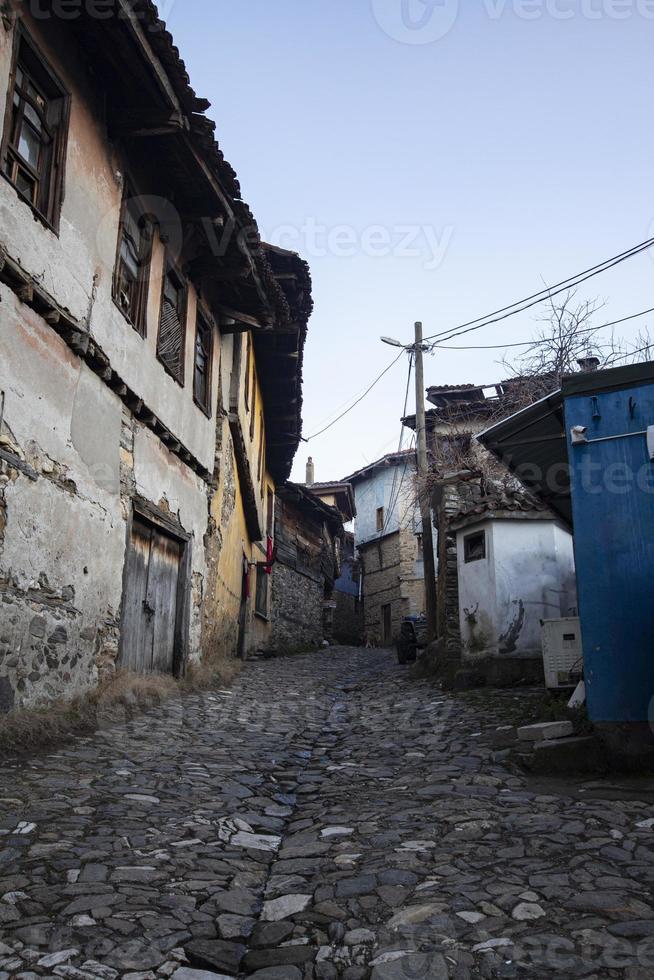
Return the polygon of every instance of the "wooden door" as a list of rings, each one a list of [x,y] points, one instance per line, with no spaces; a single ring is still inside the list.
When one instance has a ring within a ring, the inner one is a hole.
[[[139,673],[173,673],[175,660],[175,640],[178,606],[178,585],[183,545],[153,525],[135,516],[133,522],[128,550],[125,583],[121,667]]]

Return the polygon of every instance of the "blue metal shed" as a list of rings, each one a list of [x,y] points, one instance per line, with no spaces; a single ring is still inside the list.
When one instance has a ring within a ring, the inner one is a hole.
[[[654,364],[650,363],[573,376],[566,380],[561,390],[481,434],[478,438],[573,528],[589,717],[596,722],[646,722],[654,719],[654,470],[652,437],[648,438],[648,429],[654,425]]]

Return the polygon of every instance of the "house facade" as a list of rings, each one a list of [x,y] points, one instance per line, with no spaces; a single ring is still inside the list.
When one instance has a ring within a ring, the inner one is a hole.
[[[119,2],[125,16],[97,19],[81,6],[75,19],[32,17],[28,5],[8,0],[0,22],[0,99],[3,123],[0,168],[0,702],[4,711],[84,691],[119,669],[180,674],[204,652],[246,644],[207,613],[208,597],[221,623],[230,617],[242,589],[230,567],[253,567],[266,547],[269,501],[277,480],[286,479],[299,436],[301,358],[310,306],[310,282],[306,266],[295,256],[263,245],[232,170],[215,142],[206,104],[191,88],[184,65],[152,4]],[[244,403],[248,376],[251,389],[249,410]],[[251,375],[246,375],[247,350],[251,350]]]
[[[420,513],[416,505],[415,480],[416,461],[415,450],[386,456],[345,479],[353,486],[357,515],[355,525],[355,542],[361,563],[364,634],[366,641],[374,645],[390,646],[398,636],[402,619],[407,616],[425,613],[424,571],[422,553]]]
[[[542,621],[577,615],[577,602],[572,535],[545,505],[523,491],[502,489],[481,499],[455,516],[450,523],[452,533],[456,535],[460,634],[462,664],[490,680],[501,683],[519,680],[543,681]]]
[[[287,483],[277,488],[275,521],[274,562],[272,569],[272,600],[271,629],[267,646],[274,651],[291,651],[320,645],[333,640],[334,616],[336,607],[335,586],[342,570],[341,562],[345,537],[341,515],[337,509],[323,502],[306,487],[298,484]]]
[[[341,564],[341,572],[334,585],[334,596],[336,604],[334,615],[333,638],[338,644],[358,646],[362,644],[364,635],[361,563],[356,551],[354,533],[345,531]]]

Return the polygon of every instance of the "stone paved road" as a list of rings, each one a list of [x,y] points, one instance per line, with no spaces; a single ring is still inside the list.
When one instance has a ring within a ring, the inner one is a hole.
[[[260,980],[418,980],[422,978],[585,977],[648,980],[654,975],[654,822],[651,804],[632,800],[611,802],[533,789],[498,757],[489,736],[501,719],[411,680],[386,652],[341,650],[249,666],[230,692],[191,696],[29,763],[0,766],[0,978],[94,980],[255,976]]]

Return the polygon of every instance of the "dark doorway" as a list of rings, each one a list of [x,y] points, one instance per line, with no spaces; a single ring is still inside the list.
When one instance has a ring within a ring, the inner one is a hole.
[[[180,605],[180,580],[184,543],[135,513],[132,523],[127,554],[124,588],[121,651],[121,667],[138,673],[176,674],[176,650]]]
[[[250,594],[250,580],[251,576],[250,567],[247,559],[244,555],[243,560],[243,565],[241,595],[238,623],[238,634],[237,657],[242,660],[246,660],[247,609],[249,596]]]
[[[383,645],[387,647],[392,644],[392,608],[390,604],[382,606],[381,612],[382,618],[382,637]]]

